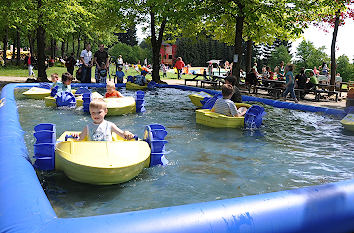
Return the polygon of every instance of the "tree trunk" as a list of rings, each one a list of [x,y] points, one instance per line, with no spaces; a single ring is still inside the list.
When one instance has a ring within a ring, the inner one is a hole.
[[[17,44],[16,40],[16,36],[13,36],[13,41],[12,54],[11,61],[13,62],[15,59],[16,49],[15,51],[16,47],[16,43]]]
[[[152,8],[150,8],[151,25],[151,34],[152,52],[153,58],[152,56],[153,63],[152,80],[156,82],[156,83],[160,83],[161,82],[159,74],[160,66],[160,50],[162,42],[163,35],[167,21],[166,17],[163,18],[160,28],[158,38],[156,38],[155,23],[155,15]]]
[[[75,53],[75,37],[73,33],[72,38],[72,53]]]
[[[338,32],[340,16],[340,11],[339,9],[336,13],[336,16],[335,21],[333,34],[331,48],[331,74],[330,85],[335,85],[336,69],[336,64],[335,49],[336,41]],[[334,91],[335,87],[331,87],[331,90]]]
[[[65,52],[64,50],[65,54],[69,55],[68,54],[68,44],[69,44],[68,40],[66,41]]]
[[[235,62],[235,57],[234,60],[232,68],[232,73],[236,78],[236,86],[239,86],[240,80],[240,66],[242,55],[242,36],[244,20],[245,17],[240,14],[240,16],[237,16],[236,21],[236,27],[235,44],[234,53],[237,57],[237,62]],[[244,11],[243,10],[243,6],[239,6],[240,12]]]
[[[21,57],[20,48],[20,33],[18,28],[16,31],[16,40],[17,44],[16,42],[17,49],[16,64],[18,67],[20,64]]]
[[[252,65],[252,54],[253,42],[252,40],[248,40],[247,42],[246,57],[246,73],[250,72]]]
[[[57,52],[56,54],[57,50],[57,44],[55,39],[53,39],[53,58],[55,59],[57,56]]]
[[[65,48],[65,44],[66,44],[64,40],[63,39],[61,46],[61,57],[64,58]]]
[[[50,42],[51,43],[50,48],[50,54],[51,58],[54,58],[54,39],[51,39]]]
[[[32,35],[30,34],[28,34],[28,41],[30,49],[30,53],[31,53],[33,57],[34,54],[34,50],[33,49],[34,45],[33,47],[33,42]]]
[[[3,39],[3,54],[4,66],[6,66],[7,53],[8,37],[8,29],[6,26]]]
[[[37,29],[37,56],[38,75],[38,80],[44,82],[48,82],[46,71],[45,60],[45,30],[41,24],[40,24]],[[41,0],[38,0],[38,2],[41,2]]]
[[[42,20],[43,16],[42,14],[39,14],[38,18],[37,39],[37,56],[38,76],[38,80],[44,82],[48,82],[46,71],[45,60],[45,31]],[[42,5],[42,0],[37,0],[37,9],[40,13]]]
[[[78,39],[77,37],[78,42],[77,53],[77,57],[79,57],[80,53],[80,34],[78,34]]]

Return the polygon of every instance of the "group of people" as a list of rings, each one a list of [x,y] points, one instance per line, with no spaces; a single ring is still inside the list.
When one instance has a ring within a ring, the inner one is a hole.
[[[128,140],[132,139],[134,136],[131,132],[122,130],[118,128],[115,124],[104,119],[108,111],[107,108],[107,103],[102,99],[94,99],[90,102],[89,109],[92,121],[85,126],[81,133],[73,135],[76,140],[83,140],[86,138],[93,141],[112,141],[112,132],[114,132],[120,136]],[[62,78],[59,82],[59,76],[55,73],[51,75],[52,85],[51,89],[58,87],[57,93],[62,92],[71,92],[71,82],[73,78],[70,73],[67,72],[62,74]],[[124,96],[120,92],[115,89],[115,82],[108,81],[106,85],[106,89],[105,98],[119,98]]]

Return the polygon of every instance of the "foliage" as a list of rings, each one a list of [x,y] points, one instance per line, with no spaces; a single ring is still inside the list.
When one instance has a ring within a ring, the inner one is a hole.
[[[194,66],[200,66],[204,67],[207,65],[207,61],[214,59],[226,61],[227,60],[231,62],[233,54],[233,47],[229,46],[224,43],[214,40],[210,38],[197,40],[192,38],[181,38],[176,41],[177,47],[177,52],[176,57],[182,57],[185,63]]]
[[[302,68],[302,67],[309,68],[313,69],[316,65],[316,67],[321,66],[324,62],[328,64],[330,63],[330,59],[326,53],[324,52],[325,48],[326,47],[315,48],[315,47],[312,42],[308,42],[304,40],[304,41],[301,42],[297,48],[296,58],[295,62],[296,66],[296,70],[298,70]]]
[[[279,65],[281,61],[284,61],[285,64],[287,64],[291,61],[292,57],[290,53],[289,55],[288,49],[283,45],[278,46],[280,47],[275,48],[275,50],[273,50],[270,57],[268,61],[268,66],[270,66],[272,70],[273,68],[274,70],[275,66]]]
[[[111,48],[109,50],[109,54],[117,58],[120,55],[122,55],[124,63],[125,62],[129,62],[127,63],[136,64],[140,59],[141,63],[146,57],[150,62],[152,58],[152,54],[150,49],[144,49],[138,46],[131,46],[124,43],[119,42]]]
[[[347,56],[343,55],[337,58],[337,73],[339,73],[343,80],[343,82],[351,81],[354,80],[354,64],[349,62],[349,58]]]

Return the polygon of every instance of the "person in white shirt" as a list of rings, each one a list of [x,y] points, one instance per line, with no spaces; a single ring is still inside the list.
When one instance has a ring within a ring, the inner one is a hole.
[[[87,44],[85,49],[83,50],[82,51],[80,57],[81,63],[83,64],[82,69],[81,78],[81,82],[86,83],[91,83],[91,71],[93,63],[92,57],[91,46],[90,44]]]
[[[217,99],[211,111],[217,113],[233,117],[240,117],[244,115],[246,113],[247,109],[244,107],[242,107],[238,109],[237,108],[234,102],[230,100],[234,92],[234,87],[230,84],[224,84],[222,87],[222,92],[223,98],[221,98]]]
[[[131,132],[122,130],[118,128],[115,124],[104,119],[107,113],[107,103],[102,99],[95,99],[90,102],[89,110],[93,121],[87,124],[80,134],[74,134],[73,136],[79,138],[76,140],[83,140],[87,138],[90,141],[112,141],[112,132],[114,132],[123,138],[127,140],[134,138],[134,136]]]

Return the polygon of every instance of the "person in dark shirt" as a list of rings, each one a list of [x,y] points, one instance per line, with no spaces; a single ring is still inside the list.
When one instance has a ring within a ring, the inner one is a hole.
[[[234,92],[231,98],[229,99],[235,103],[242,103],[242,97],[240,91],[236,86],[236,78],[233,76],[229,76],[225,78],[225,84],[231,84],[233,86],[234,90]]]
[[[74,69],[76,62],[75,58],[74,57],[74,53],[72,52],[70,56],[65,60],[65,65],[67,69],[67,72],[71,74],[72,75],[73,75]]]
[[[255,94],[255,86],[257,85],[258,81],[257,76],[257,72],[255,68],[252,68],[250,72],[248,73],[247,73],[246,77],[245,82],[249,89],[252,87],[250,86],[254,86],[253,94],[254,92]]]
[[[94,60],[93,61],[96,66],[95,73],[96,84],[100,82],[99,77],[100,77],[99,72],[101,69],[101,64],[104,63],[105,65],[105,67],[102,67],[108,71],[109,71],[109,63],[108,54],[104,49],[104,44],[100,44],[99,46],[99,50],[95,52],[94,56]]]
[[[297,88],[300,89],[304,89],[306,88],[307,78],[305,74],[305,68],[303,68],[299,71],[301,72],[295,76],[295,79],[297,83]],[[300,98],[303,99],[304,99],[306,93],[304,92],[306,91],[301,91],[300,94]]]

